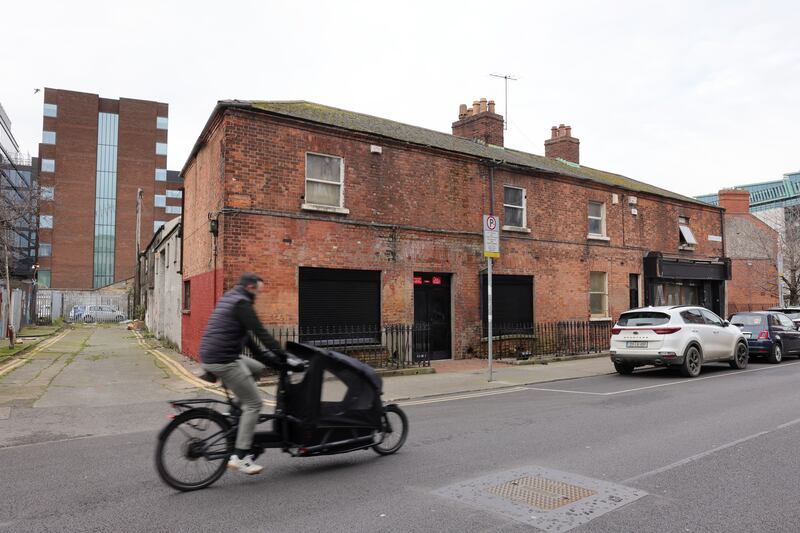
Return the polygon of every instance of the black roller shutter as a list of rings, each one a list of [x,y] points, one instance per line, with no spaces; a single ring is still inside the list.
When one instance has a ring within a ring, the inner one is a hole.
[[[533,276],[503,275],[493,275],[493,325],[499,328],[504,327],[516,327],[533,324]],[[485,334],[488,320],[487,284],[488,280],[486,275],[481,275],[482,317]]]
[[[300,268],[299,277],[299,324],[302,329],[321,327],[380,327],[380,271],[327,269],[317,268]]]

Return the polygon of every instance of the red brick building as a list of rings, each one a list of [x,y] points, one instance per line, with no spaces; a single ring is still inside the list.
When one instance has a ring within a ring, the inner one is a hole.
[[[482,216],[492,211],[502,218],[501,257],[495,262],[494,320],[498,323],[566,320],[608,320],[631,307],[645,304],[700,303],[723,314],[724,284],[730,270],[722,240],[723,210],[639,181],[579,164],[579,143],[567,126],[554,127],[543,157],[503,147],[503,118],[494,112],[494,103],[483,100],[461,108],[452,135],[307,102],[221,101],[214,109],[181,173],[185,183],[183,350],[197,357],[200,336],[216,298],[234,284],[241,271],[258,271],[267,282],[256,308],[265,324],[280,326],[430,323],[434,357],[468,357],[480,337],[486,309],[483,285],[486,263],[482,253]]]
[[[719,192],[719,206],[725,209],[725,240],[732,265],[732,276],[727,286],[728,313],[746,310],[763,310],[779,304],[778,262],[779,242],[779,233],[750,212],[750,193],[742,189],[727,189]]]
[[[137,190],[141,188],[144,194],[142,210],[142,247],[149,241],[153,227],[181,214],[180,176],[173,172],[170,182],[167,169],[168,104],[124,98],[117,100],[102,98],[94,94],[46,88],[44,92],[43,127],[42,142],[39,147],[42,194],[39,240],[39,284],[56,288],[85,289],[104,286],[132,277],[136,262],[136,218]]]

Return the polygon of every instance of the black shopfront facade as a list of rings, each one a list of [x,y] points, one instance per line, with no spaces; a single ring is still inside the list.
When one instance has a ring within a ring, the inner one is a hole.
[[[725,288],[725,281],[731,279],[731,262],[729,258],[707,259],[697,259],[666,256],[658,252],[651,252],[644,258],[645,294],[645,305],[659,306],[668,305],[697,305],[707,308],[720,316],[724,316]]]

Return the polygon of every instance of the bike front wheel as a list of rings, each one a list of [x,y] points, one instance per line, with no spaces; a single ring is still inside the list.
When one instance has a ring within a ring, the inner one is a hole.
[[[371,447],[375,452],[381,455],[389,455],[394,453],[402,447],[406,440],[408,433],[408,420],[406,414],[396,405],[392,404],[385,407],[381,422],[381,430],[378,435],[379,441]]]
[[[211,409],[193,409],[177,415],[159,434],[155,460],[158,474],[166,484],[180,491],[188,491],[201,489],[210,486],[224,473],[228,460],[234,449],[235,433],[223,415]]]

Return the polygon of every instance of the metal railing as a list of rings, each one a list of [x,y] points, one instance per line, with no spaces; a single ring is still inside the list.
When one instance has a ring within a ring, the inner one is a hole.
[[[604,352],[609,350],[612,324],[610,321],[564,321],[548,323],[510,323],[493,324],[493,355],[497,358],[529,359],[547,356],[563,356]],[[482,357],[488,357],[488,338],[484,335],[476,352]]]
[[[414,325],[406,324],[387,325],[329,326],[278,327],[267,328],[281,344],[287,341],[299,342],[333,350],[349,355],[377,368],[402,368],[414,366],[430,366],[430,328],[428,324],[419,323]]]

